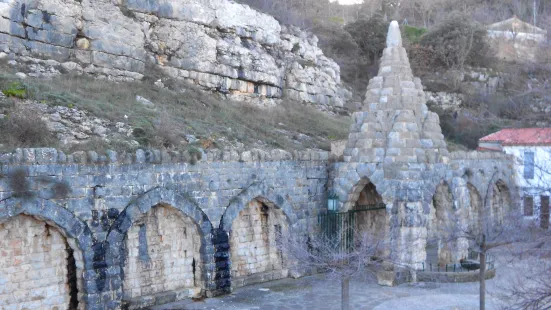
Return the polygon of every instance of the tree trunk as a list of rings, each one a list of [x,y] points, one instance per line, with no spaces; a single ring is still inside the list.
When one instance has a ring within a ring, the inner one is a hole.
[[[480,255],[480,266],[479,275],[480,293],[479,291],[480,297],[480,310],[485,310],[485,284],[486,262],[486,237],[484,233],[482,236],[481,250]]]
[[[341,309],[344,310],[349,310],[349,300],[350,298],[349,293],[349,289],[350,277],[348,276],[343,276],[341,282]]]

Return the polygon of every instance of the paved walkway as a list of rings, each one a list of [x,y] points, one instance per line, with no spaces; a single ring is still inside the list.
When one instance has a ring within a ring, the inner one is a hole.
[[[152,308],[152,310],[185,309],[239,309],[243,310],[264,309],[313,309],[318,310],[340,309],[340,281],[329,280],[323,275],[316,275],[299,279],[285,279],[241,288],[229,295],[212,298],[197,302],[187,300]],[[355,279],[350,282],[351,309],[396,310],[463,310],[478,309],[478,283],[409,283],[394,287],[383,287],[372,282],[362,281]],[[495,278],[487,281],[487,296],[486,309],[491,310],[501,309],[507,305],[507,292],[504,287],[511,282],[514,275],[522,272],[522,268],[513,268],[503,257],[496,262],[497,274]]]
[[[322,275],[296,279],[286,279],[240,288],[230,295],[207,299],[199,302],[188,300],[156,307],[151,309],[240,309],[244,310],[261,309],[340,309],[340,282],[326,280]],[[423,283],[405,284],[395,287],[383,287],[376,284],[356,280],[351,282],[351,309],[376,309],[411,310],[444,309],[457,310],[478,309],[478,283],[447,284],[435,283]],[[497,301],[491,298],[487,304],[487,309],[497,309]]]

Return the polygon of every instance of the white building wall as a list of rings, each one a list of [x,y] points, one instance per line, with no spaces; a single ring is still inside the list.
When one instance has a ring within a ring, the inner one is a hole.
[[[491,38],[505,38],[510,40],[527,41],[534,41],[540,43],[545,42],[546,40],[546,35],[537,33],[529,33],[519,32],[515,33],[512,31],[500,31],[488,30],[488,36]]]
[[[515,181],[520,191],[520,197],[532,196],[534,200],[534,210],[532,218],[535,220],[539,220],[541,200],[540,199],[541,196],[551,196],[551,146],[504,146],[503,151],[508,154],[514,155],[517,159],[515,163]],[[530,179],[526,179],[524,176],[524,156],[525,152],[534,152],[534,178]]]

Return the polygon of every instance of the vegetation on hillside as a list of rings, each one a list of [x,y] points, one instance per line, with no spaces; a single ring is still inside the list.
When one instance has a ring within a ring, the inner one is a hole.
[[[16,126],[30,127],[34,124],[39,124],[39,132],[46,132],[35,115],[24,116],[20,110],[24,102],[16,92],[12,97],[9,91],[16,85],[18,90],[24,90],[26,99],[50,105],[58,105],[85,110],[96,117],[129,124],[134,128],[134,134],[132,138],[140,143],[140,147],[173,148],[187,147],[187,141],[190,134],[202,141],[201,147],[256,147],[268,149],[279,148],[289,150],[310,148],[329,149],[330,140],[342,139],[347,136],[350,118],[346,116],[334,116],[319,111],[313,107],[296,102],[284,101],[279,105],[267,108],[257,107],[250,104],[234,102],[224,99],[218,94],[204,91],[182,82],[174,81],[165,83],[166,88],[159,88],[151,82],[157,78],[151,70],[149,80],[141,82],[115,82],[83,75],[65,74],[48,79],[30,78],[19,80],[14,74],[17,70],[5,64],[0,64],[0,89],[9,96],[0,102],[0,114],[7,114],[0,122],[3,135],[0,136],[0,144],[4,144],[4,149],[19,147],[42,146],[50,142],[50,137],[44,137],[44,141],[21,139],[16,143],[18,131],[12,130],[15,120],[23,119]],[[135,96],[144,96],[156,105],[153,109],[138,102]],[[125,144],[104,145],[99,142],[89,148],[110,148],[125,147]],[[26,131],[22,130],[25,136],[29,135]]]
[[[283,24],[296,25],[317,35],[324,54],[333,59],[341,66],[341,78],[354,92],[356,102],[362,101],[369,79],[377,74],[379,58],[384,48],[389,19],[397,19],[401,25],[404,41],[414,73],[422,78],[424,74],[436,71],[455,70],[462,76],[465,66],[488,67],[504,73],[506,85],[503,92],[495,95],[479,94],[466,94],[465,103],[459,112],[449,112],[431,106],[440,116],[443,130],[448,140],[470,148],[476,147],[476,142],[479,137],[503,127],[532,126],[540,120],[538,114],[528,109],[533,100],[548,101],[548,85],[551,69],[542,64],[526,65],[503,63],[492,58],[488,51],[483,25],[506,19],[514,15],[528,22],[535,20],[537,26],[546,29],[551,25],[551,5],[546,1],[537,0],[535,13],[532,5],[514,0],[485,1],[475,0],[416,0],[406,1],[384,0],[364,0],[362,4],[346,6],[327,0],[238,0],[273,16]],[[47,80],[29,78],[21,81],[14,76],[15,70],[2,64],[0,77],[0,86],[4,95],[10,97],[0,107],[9,114],[0,123],[4,132],[17,132],[6,127],[16,114],[24,115],[14,107],[23,100],[34,100],[48,104],[82,108],[99,117],[130,124],[134,129],[134,138],[143,147],[159,147],[178,148],[188,140],[186,135],[195,135],[208,144],[220,147],[240,145],[290,149],[301,148],[328,148],[329,140],[346,138],[350,118],[330,116],[298,103],[286,101],[276,107],[264,108],[223,100],[217,94],[207,93],[190,86],[168,85],[170,89],[161,89],[151,85],[160,77],[152,70],[149,79],[143,82],[119,83],[82,76],[62,76]],[[463,93],[460,83],[447,80],[445,91]],[[143,96],[157,104],[154,110],[136,102],[136,95]],[[16,146],[6,135],[0,138],[0,144]],[[544,60],[550,54],[548,50],[542,54]],[[439,91],[443,89],[431,89],[432,85],[426,85],[430,91]],[[20,144],[42,144],[34,141]],[[184,94],[176,90],[186,88]],[[357,107],[350,105],[352,112]],[[48,136],[42,141],[51,141]]]

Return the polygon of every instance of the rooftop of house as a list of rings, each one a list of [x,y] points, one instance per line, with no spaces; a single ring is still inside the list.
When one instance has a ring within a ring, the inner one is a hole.
[[[515,16],[511,18],[497,23],[492,24],[488,26],[488,30],[495,31],[511,31],[523,33],[532,33],[545,35],[548,33],[542,29],[531,24],[525,22],[519,19],[519,18]]]
[[[515,129],[503,129],[497,132],[484,137],[478,140],[480,142],[499,142],[503,146],[527,145],[532,146],[551,146],[551,128],[519,128]]]

